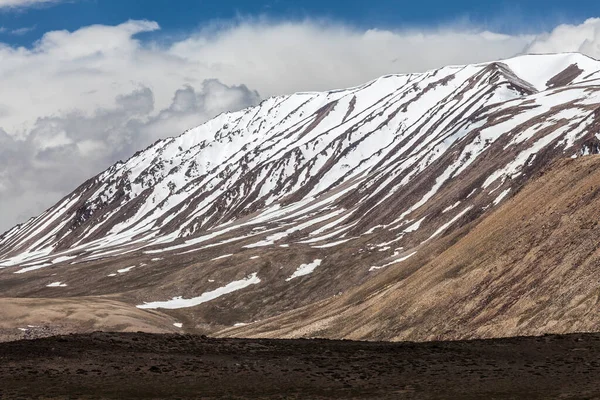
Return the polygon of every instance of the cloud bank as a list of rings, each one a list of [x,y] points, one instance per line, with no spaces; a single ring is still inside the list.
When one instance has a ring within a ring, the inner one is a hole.
[[[549,32],[532,35],[502,35],[480,30],[442,28],[401,31],[381,30],[361,30],[335,23],[313,21],[293,22],[245,21],[211,26],[176,39],[157,36],[163,41],[141,42],[137,35],[160,30],[159,24],[151,21],[129,21],[116,26],[97,25],[85,27],[73,32],[61,31],[48,32],[30,48],[16,48],[0,43],[0,177],[0,232],[41,212],[88,178],[160,138],[176,135],[224,111],[236,110],[256,104],[265,97],[299,91],[322,90],[354,86],[388,73],[416,72],[452,64],[462,64],[507,58],[525,52],[579,51],[600,59],[600,19],[591,19],[579,25],[562,25]],[[29,1],[0,0],[0,8]]]

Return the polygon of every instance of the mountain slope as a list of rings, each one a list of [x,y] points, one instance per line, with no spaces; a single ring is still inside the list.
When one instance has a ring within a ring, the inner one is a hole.
[[[176,138],[162,140],[89,180],[47,212],[0,235],[0,288],[7,297],[64,297],[112,295],[125,302],[145,308],[160,308],[185,321],[186,328],[212,331],[264,319],[331,298],[365,285],[376,285],[378,275],[402,262],[411,263],[416,270],[452,244],[447,238],[467,234],[468,229],[489,216],[536,174],[556,159],[598,153],[600,124],[600,62],[578,54],[525,56],[499,62],[444,68],[419,74],[387,76],[359,87],[323,93],[303,93],[268,99],[256,107],[222,115]]]
[[[339,338],[398,340],[430,340],[532,335],[551,333],[600,331],[600,282],[600,251],[596,242],[600,231],[597,211],[600,206],[600,155],[572,160],[562,160],[528,184],[514,197],[479,223],[468,226],[447,237],[446,243],[435,243],[423,249],[423,253],[437,253],[440,246],[447,248],[428,262],[425,257],[416,257],[395,266],[366,284],[344,295],[265,321],[223,332],[223,335],[288,337],[305,336],[321,336]]]

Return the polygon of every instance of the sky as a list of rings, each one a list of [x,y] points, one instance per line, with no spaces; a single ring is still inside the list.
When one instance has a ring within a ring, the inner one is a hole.
[[[315,0],[253,0],[176,0],[120,0],[38,1],[6,0],[0,2],[8,12],[0,13],[0,25],[19,34],[7,39],[13,44],[26,45],[39,38],[44,32],[63,29],[74,30],[92,24],[116,25],[130,19],[146,19],[160,22],[162,33],[177,36],[186,34],[216,20],[226,21],[242,17],[266,15],[278,20],[300,20],[306,18],[316,18],[340,21],[364,29],[376,27],[387,29],[402,27],[434,26],[442,24],[467,23],[486,27],[500,33],[530,32],[552,28],[558,24],[581,22],[591,16],[600,15],[600,3],[590,0],[578,0],[574,3],[562,0],[492,1],[470,0],[455,0],[451,2],[440,0],[403,1],[399,0],[337,0],[333,1]]]
[[[249,107],[268,97],[296,92],[351,87],[390,73],[418,72],[451,64],[464,64],[502,59],[525,53],[580,52],[600,59],[600,2],[583,0],[575,2],[553,1],[414,1],[386,0],[306,1],[275,0],[267,1],[143,0],[0,0],[0,205],[0,233],[44,211],[89,178],[161,138],[175,136],[223,112]]]

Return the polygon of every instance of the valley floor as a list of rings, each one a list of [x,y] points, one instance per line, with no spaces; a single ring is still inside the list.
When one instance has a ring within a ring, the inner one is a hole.
[[[217,339],[189,335],[129,333],[95,333],[87,335],[71,335],[0,344],[0,398],[157,398],[180,398],[283,399],[287,398],[336,399],[588,399],[600,398],[600,334],[583,334],[452,342],[406,343],[360,342],[320,340]]]

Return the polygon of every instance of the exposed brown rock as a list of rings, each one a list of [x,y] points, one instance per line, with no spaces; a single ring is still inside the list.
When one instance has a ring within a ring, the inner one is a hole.
[[[561,72],[549,80],[546,85],[549,88],[553,88],[557,87],[564,86],[572,82],[572,81],[583,73],[583,70],[578,67],[577,64],[572,64]]]
[[[600,313],[597,305],[600,300],[600,252],[598,248],[600,195],[600,157],[594,156],[573,160],[560,160],[550,169],[542,173],[508,202],[479,223],[468,225],[449,236],[422,249],[420,253],[436,252],[442,246],[450,246],[430,261],[416,257],[391,267],[372,281],[338,298],[331,299],[269,320],[222,332],[223,335],[272,337],[325,337],[382,340],[441,340],[575,332],[600,330]],[[465,235],[453,243],[459,235]]]

